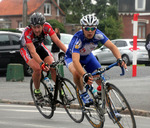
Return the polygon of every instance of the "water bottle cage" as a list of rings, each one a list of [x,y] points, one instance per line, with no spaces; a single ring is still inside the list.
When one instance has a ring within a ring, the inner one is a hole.
[[[45,85],[46,84],[50,91],[53,91],[54,90],[52,85],[51,84],[51,83],[48,77],[45,77],[44,80]]]

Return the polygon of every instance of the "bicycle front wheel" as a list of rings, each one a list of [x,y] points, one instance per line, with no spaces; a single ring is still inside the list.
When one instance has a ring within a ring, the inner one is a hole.
[[[106,97],[108,109],[107,110],[109,117],[113,122],[113,123],[118,125],[121,128],[136,128],[136,124],[134,116],[132,111],[129,105],[129,104],[126,99],[122,93],[115,85],[108,83],[105,85],[107,86],[107,90]]]
[[[30,82],[30,87],[31,95],[33,99],[35,105],[38,110],[45,118],[50,119],[54,114],[54,108],[52,104],[52,98],[53,96],[50,92],[45,84],[41,81],[40,84],[40,90],[44,99],[44,104],[43,102],[41,103],[38,102],[34,94],[34,90],[35,88],[32,78]]]
[[[60,96],[63,103],[65,109],[67,113],[70,117],[71,119],[77,123],[81,123],[82,122],[84,118],[84,114],[81,109],[79,103],[76,92],[76,88],[74,84],[69,80],[65,78],[63,78],[61,82],[62,84],[61,90],[60,91],[60,95],[62,96]]]
[[[85,107],[80,97],[79,91],[77,87],[77,97],[80,102],[79,101],[80,105],[80,106],[84,112],[84,114],[90,124],[95,128],[103,128],[104,122],[105,120],[104,113],[101,107],[101,102],[102,104],[101,100],[93,96],[93,93],[90,91],[89,90],[87,91],[91,98],[93,98],[93,100],[94,104],[92,105],[89,106],[91,107]]]

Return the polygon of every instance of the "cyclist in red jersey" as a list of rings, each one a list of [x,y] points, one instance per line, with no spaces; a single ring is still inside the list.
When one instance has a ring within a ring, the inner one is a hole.
[[[20,39],[21,40],[21,44],[20,53],[26,62],[33,70],[32,78],[35,86],[35,94],[38,100],[42,102],[43,98],[39,88],[40,88],[40,82],[41,74],[41,70],[45,71],[49,71],[50,70],[52,75],[51,75],[53,80],[56,81],[56,73],[55,69],[50,69],[50,67],[45,65],[45,63],[49,64],[50,65],[54,60],[52,55],[45,45],[44,46],[44,41],[46,36],[49,35],[54,43],[62,50],[65,52],[67,50],[65,46],[59,39],[54,31],[52,27],[49,23],[45,22],[45,17],[40,13],[35,13],[31,15],[30,20],[30,25],[26,27]]]

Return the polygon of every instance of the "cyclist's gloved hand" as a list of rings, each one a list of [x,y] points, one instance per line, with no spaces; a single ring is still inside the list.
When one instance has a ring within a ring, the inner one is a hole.
[[[118,65],[125,68],[126,70],[127,68],[125,61],[122,59],[117,59],[117,61]]]
[[[83,76],[83,82],[88,84],[91,85],[92,83],[93,78],[92,77],[91,73],[85,73]]]
[[[121,66],[123,62],[123,60],[121,59],[117,59],[117,62],[119,66]]]
[[[49,65],[46,63],[42,62],[41,64],[40,62],[40,66],[43,71],[49,71]]]

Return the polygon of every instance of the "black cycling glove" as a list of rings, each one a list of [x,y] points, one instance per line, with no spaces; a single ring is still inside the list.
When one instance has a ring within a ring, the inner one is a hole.
[[[124,63],[126,62],[122,59],[117,59],[117,63],[121,66],[124,61]]]
[[[83,76],[83,82],[87,83],[89,79],[89,77],[93,76],[90,74],[92,73],[85,73]]]

